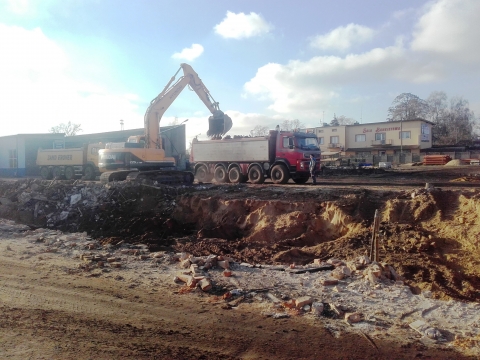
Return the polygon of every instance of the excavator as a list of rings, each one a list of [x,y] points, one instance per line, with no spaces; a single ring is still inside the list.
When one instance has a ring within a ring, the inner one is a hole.
[[[103,183],[126,180],[150,180],[158,183],[169,184],[191,184],[195,180],[192,172],[176,170],[176,158],[166,156],[163,147],[160,131],[160,120],[165,112],[187,85],[196,93],[212,114],[208,119],[210,125],[206,135],[213,139],[219,139],[232,128],[232,119],[220,110],[219,103],[215,101],[202,81],[190,65],[183,63],[158,96],[153,99],[146,111],[144,118],[144,135],[130,136],[125,143],[106,143],[105,148],[99,151],[99,167],[101,174],[100,179]],[[183,75],[175,82],[176,76],[183,69]]]

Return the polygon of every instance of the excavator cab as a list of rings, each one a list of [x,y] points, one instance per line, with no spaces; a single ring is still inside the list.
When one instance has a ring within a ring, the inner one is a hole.
[[[213,138],[220,138],[229,131],[232,127],[232,120],[229,116],[225,114],[220,110],[216,110],[213,115],[209,117],[209,128],[207,132],[207,136]]]

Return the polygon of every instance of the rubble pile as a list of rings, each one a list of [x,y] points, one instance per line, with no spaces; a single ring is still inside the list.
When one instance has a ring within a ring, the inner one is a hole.
[[[163,283],[178,287],[175,292],[179,296],[192,292],[211,297],[211,302],[226,310],[243,306],[251,306],[264,316],[279,319],[302,316],[313,321],[321,321],[334,337],[349,331],[358,331],[374,339],[376,335],[396,336],[401,332],[428,345],[461,347],[478,355],[475,345],[480,335],[480,304],[434,300],[430,291],[424,291],[419,295],[414,295],[398,274],[393,266],[384,262],[372,262],[368,256],[363,255],[352,258],[330,258],[325,261],[318,258],[307,264],[290,264],[276,265],[241,262],[227,256],[210,255],[198,256],[184,252],[150,251],[147,245],[119,242],[115,244],[103,243],[92,238],[86,233],[64,233],[58,230],[40,228],[33,230],[3,218],[0,222],[1,243],[9,249],[24,242],[29,250],[20,259],[31,261],[46,252],[50,256],[42,261],[56,257],[74,260],[72,265],[60,269],[68,275],[91,277],[109,277],[130,283],[130,287],[145,286],[149,289],[158,288]]]
[[[48,181],[37,179],[28,179],[14,182],[7,182],[0,184],[0,216],[6,218],[17,220],[35,227],[45,227],[72,232],[88,232],[90,236],[97,238],[116,237],[124,236],[137,239],[144,242],[149,240],[149,232],[153,243],[162,236],[183,229],[179,227],[175,228],[172,220],[168,221],[175,206],[175,198],[180,194],[195,190],[188,187],[178,187],[141,185],[128,182],[118,182],[105,185],[93,182],[75,181]]]

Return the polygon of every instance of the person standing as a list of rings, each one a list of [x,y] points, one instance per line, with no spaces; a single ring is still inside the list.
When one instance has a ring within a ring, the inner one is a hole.
[[[310,159],[309,168],[312,179],[313,186],[314,185],[316,185],[316,162],[315,158],[313,154],[310,154]]]

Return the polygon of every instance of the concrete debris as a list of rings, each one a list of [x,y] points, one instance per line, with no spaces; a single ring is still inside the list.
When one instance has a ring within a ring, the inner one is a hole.
[[[349,323],[357,323],[361,321],[361,316],[359,313],[353,312],[355,313],[345,313],[345,320]]]
[[[302,308],[306,305],[309,305],[313,303],[313,299],[312,298],[308,296],[303,296],[305,297],[301,297],[295,300],[295,306],[298,308]]]
[[[31,229],[27,226],[16,224],[12,221],[0,219],[0,232],[12,239],[25,238],[33,249],[39,254],[49,252],[50,257],[65,256],[75,259],[77,267],[67,270],[72,273],[85,273],[89,276],[101,276],[111,270],[113,278],[121,280],[128,269],[152,269],[152,279],[149,285],[153,287],[162,276],[184,286],[179,293],[195,291],[215,294],[220,302],[231,308],[245,302],[261,302],[270,316],[275,319],[287,318],[294,315],[306,315],[315,320],[329,318],[345,321],[357,330],[372,334],[376,332],[400,328],[411,333],[418,332],[425,340],[438,342],[445,341],[444,333],[451,337],[461,334],[461,325],[471,333],[471,337],[480,336],[480,316],[477,307],[468,304],[436,300],[431,292],[423,291],[421,295],[414,296],[404,280],[390,264],[373,262],[366,256],[343,260],[330,258],[326,263],[331,267],[321,272],[311,271],[326,264],[319,259],[307,265],[296,264],[294,270],[303,270],[301,273],[286,271],[289,265],[253,265],[213,254],[206,256],[193,256],[187,252],[177,253],[162,251],[149,253],[148,247],[124,242],[113,245],[101,243],[89,237],[87,233],[66,233],[46,228]],[[8,245],[11,251],[16,251],[14,242]],[[140,282],[150,275],[139,275]],[[82,200],[88,199],[82,193]]]

